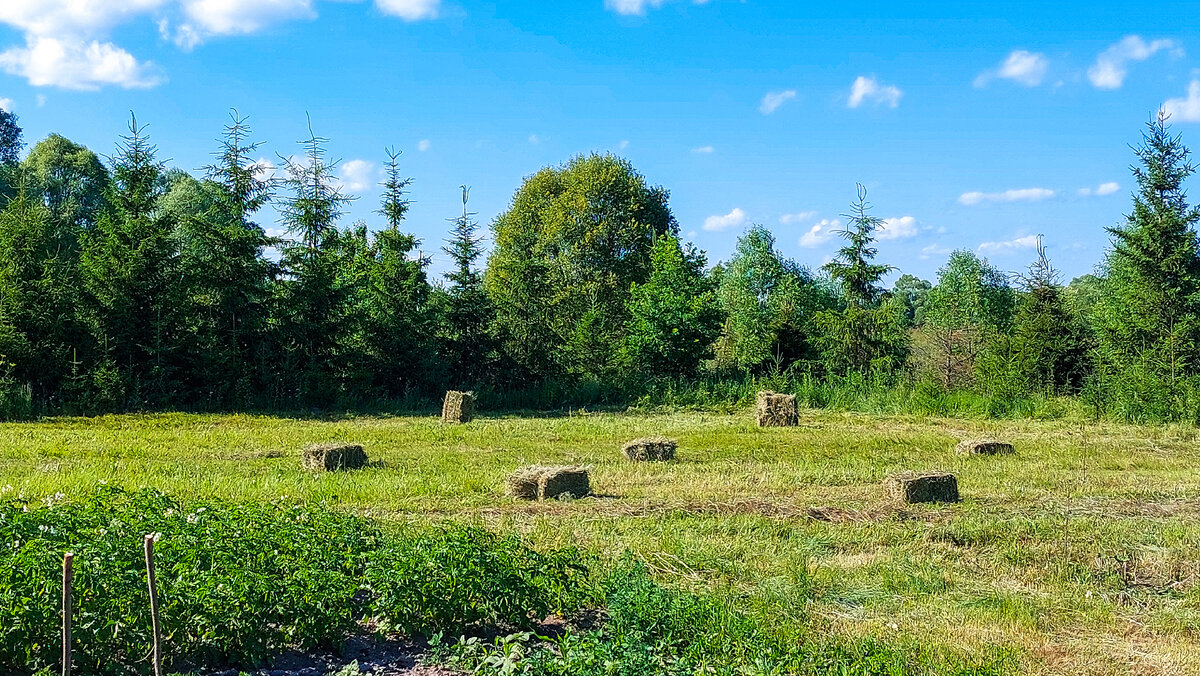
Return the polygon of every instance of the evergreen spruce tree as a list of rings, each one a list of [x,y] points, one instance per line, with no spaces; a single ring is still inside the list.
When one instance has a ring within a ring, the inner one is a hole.
[[[1199,412],[1197,375],[1200,368],[1200,257],[1195,228],[1200,219],[1200,209],[1188,205],[1183,183],[1196,170],[1180,137],[1171,133],[1164,113],[1149,123],[1141,145],[1136,148],[1138,163],[1132,169],[1138,188],[1133,200],[1133,209],[1123,225],[1107,229],[1113,242],[1104,264],[1106,280],[1096,316],[1101,360],[1105,384],[1122,414],[1135,418],[1172,419]]]
[[[876,230],[883,225],[883,220],[870,215],[865,186],[857,185],[857,200],[851,207],[846,228],[837,232],[847,241],[823,268],[840,287],[844,306],[841,310],[826,310],[813,317],[817,343],[827,370],[842,375],[853,373],[889,375],[902,365],[906,357],[907,333],[904,327],[905,307],[902,300],[880,306],[884,294],[879,281],[894,268],[873,262],[878,252],[874,244]]]
[[[94,377],[98,407],[159,406],[175,400],[180,298],[174,225],[169,218],[159,218],[155,212],[164,188],[163,167],[143,128],[131,117],[128,136],[123,136],[113,160],[113,180],[107,195],[107,204],[94,229],[86,233],[81,261],[84,284],[88,292],[96,339],[103,358]]]
[[[267,239],[264,231],[252,218],[270,199],[273,183],[251,156],[259,144],[248,141],[250,131],[244,118],[233,111],[216,155],[217,161],[206,169],[207,178],[202,183],[185,174],[177,176],[163,202],[174,210],[181,244],[181,272],[188,301],[186,306],[189,348],[188,385],[197,399],[211,406],[249,405],[258,390],[255,374],[261,373],[266,357],[263,338],[267,326],[269,293],[269,262],[263,257]]]
[[[478,225],[468,207],[469,188],[462,185],[463,213],[452,221],[451,237],[442,249],[452,260],[452,269],[446,276],[449,284],[439,291],[438,334],[440,347],[439,352],[446,369],[449,386],[457,388],[470,388],[480,383],[486,373],[492,359],[493,345],[490,332],[494,314],[481,274],[475,266],[482,253],[482,238],[478,233]]]
[[[336,180],[336,161],[326,160],[326,140],[311,133],[310,137],[300,142],[306,150],[303,162],[283,158],[287,175],[283,182],[288,194],[279,205],[281,224],[300,239],[282,243],[279,278],[276,293],[278,308],[275,342],[281,356],[276,362],[280,390],[275,394],[280,402],[329,405],[341,396],[345,362],[344,343],[351,327],[343,321],[354,292],[345,285],[343,235],[337,228],[337,221],[352,198],[342,193]]]
[[[426,274],[428,259],[415,253],[419,242],[412,234],[402,232],[400,227],[409,207],[407,191],[413,179],[401,176],[398,162],[399,152],[388,149],[380,212],[388,226],[375,234],[371,250],[371,260],[366,276],[367,348],[369,352],[375,389],[384,396],[396,398],[411,392],[428,389],[434,380],[433,333],[430,288]]]

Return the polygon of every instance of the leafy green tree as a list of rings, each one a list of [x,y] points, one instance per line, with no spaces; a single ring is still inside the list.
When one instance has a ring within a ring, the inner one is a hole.
[[[18,118],[14,113],[0,108],[0,165],[15,166],[20,160],[20,152],[23,147],[22,136],[22,130],[18,122]]]
[[[766,368],[783,369],[798,361],[817,357],[811,335],[811,319],[819,311],[836,307],[837,297],[834,291],[824,286],[806,269],[781,255],[775,248],[775,237],[761,225],[754,225],[737,242],[734,255],[722,268],[717,294],[720,306],[726,316],[725,325],[717,347],[718,367],[761,371]]]
[[[114,159],[113,181],[107,196],[108,205],[102,212],[94,229],[86,232],[81,259],[81,269],[91,308],[93,328],[103,358],[94,377],[99,406],[162,406],[175,399],[180,299],[178,279],[178,262],[173,222],[154,213],[165,187],[163,167],[143,130],[132,117],[129,136],[123,136]]]
[[[633,283],[629,305],[631,315],[626,328],[627,360],[634,373],[652,376],[681,378],[695,376],[702,361],[712,356],[715,339],[720,335],[723,316],[716,301],[715,284],[705,274],[706,256],[690,246],[682,247],[677,237],[665,234],[655,241],[651,254],[651,274],[644,284]]]
[[[829,372],[844,375],[854,372],[890,374],[903,364],[907,347],[907,334],[903,327],[901,306],[893,303],[880,307],[883,292],[879,282],[893,268],[873,262],[878,252],[874,245],[876,229],[883,225],[883,220],[870,215],[864,186],[859,185],[857,199],[846,216],[849,225],[838,233],[847,241],[824,268],[841,289],[844,306],[841,310],[824,310],[814,315],[815,342],[820,351],[826,368]]]
[[[483,281],[483,277],[476,267],[476,262],[482,255],[482,238],[478,233],[478,226],[467,206],[469,189],[463,185],[463,213],[452,221],[451,238],[442,250],[453,260],[453,267],[446,277],[449,283],[437,292],[439,354],[446,368],[450,386],[457,388],[473,387],[483,379],[494,357],[495,346],[490,331],[494,318],[494,312]]]
[[[94,227],[105,202],[111,179],[109,172],[94,152],[57,134],[53,134],[36,144],[22,163],[22,174],[26,179],[26,187],[31,197],[35,197],[45,204],[60,227],[90,229]]]
[[[1015,302],[1015,294],[1006,276],[984,259],[965,249],[951,252],[949,260],[939,271],[937,285],[929,291],[925,304],[924,321],[914,348],[919,368],[936,378],[947,390],[973,384],[978,358],[996,337],[1011,328]]]
[[[1107,281],[1096,313],[1100,356],[1107,386],[1128,416],[1166,419],[1178,417],[1189,404],[1194,409],[1200,402],[1187,402],[1198,388],[1195,380],[1200,362],[1200,259],[1195,228],[1200,219],[1200,209],[1188,204],[1183,182],[1196,170],[1180,137],[1170,132],[1165,114],[1150,122],[1136,153],[1139,162],[1132,169],[1139,188],[1133,199],[1133,209],[1122,226],[1107,229],[1114,241],[1103,265]]]
[[[910,328],[923,322],[925,302],[932,287],[930,282],[909,274],[903,274],[895,283],[891,291],[892,298],[899,302],[903,308],[903,322],[906,327]]]
[[[576,157],[562,167],[544,169],[525,180],[510,206],[493,224],[494,246],[485,275],[485,285],[496,312],[496,329],[504,351],[522,378],[533,381],[558,378],[614,377],[619,368],[632,283],[645,283],[651,271],[651,250],[656,237],[677,234],[678,226],[669,209],[667,191],[649,186],[628,162],[611,155],[593,155]]]

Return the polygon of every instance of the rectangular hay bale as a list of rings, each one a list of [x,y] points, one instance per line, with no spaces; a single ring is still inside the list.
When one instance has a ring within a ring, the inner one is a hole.
[[[958,502],[960,498],[956,478],[953,474],[942,472],[929,472],[921,473],[905,472],[890,476],[885,481],[885,485],[893,498],[906,503],[947,502]]]
[[[757,424],[761,427],[777,427],[798,426],[798,409],[795,395],[783,394],[767,391],[762,391],[757,394],[756,409],[756,416]]]
[[[367,465],[368,459],[361,445],[333,442],[309,445],[302,450],[302,464],[305,469],[313,470],[336,471],[362,468]]]
[[[638,461],[664,461],[674,459],[678,445],[676,441],[662,437],[652,437],[648,438],[635,439],[626,443],[622,448],[622,452],[628,459]]]
[[[591,494],[589,476],[587,468],[568,466],[530,466],[516,470],[506,478],[507,493],[516,498],[525,500],[554,499],[567,495],[577,499]]]
[[[475,396],[473,392],[448,391],[445,396],[441,419],[443,423],[461,424],[470,422],[474,418],[475,408]]]

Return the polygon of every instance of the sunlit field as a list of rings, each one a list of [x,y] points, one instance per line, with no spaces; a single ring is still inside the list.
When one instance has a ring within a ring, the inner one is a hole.
[[[728,605],[775,624],[970,657],[1010,652],[1023,671],[1033,674],[1200,674],[1200,449],[1195,428],[1023,421],[995,422],[872,416],[807,411],[796,428],[758,429],[749,413],[644,415],[586,412],[552,417],[486,417],[464,426],[444,426],[431,416],[326,419],[172,414],[0,424],[0,497],[81,499],[103,481],[130,489],[155,487],[184,502],[196,500],[325,502],[343,510],[402,523],[460,522],[518,534],[537,549],[575,545],[610,563],[629,551],[664,585],[719,597]],[[589,465],[595,496],[578,501],[521,503],[504,495],[504,475],[528,463]],[[941,469],[956,473],[963,501],[955,505],[917,506],[892,503],[880,482],[893,471]],[[361,471],[317,474],[300,469],[299,451],[306,443],[332,440],[363,443],[373,465]],[[674,463],[633,463],[618,452],[622,442],[654,433],[678,439],[681,449]],[[1005,457],[958,456],[953,451],[958,439],[991,434],[1014,442],[1018,453]]]

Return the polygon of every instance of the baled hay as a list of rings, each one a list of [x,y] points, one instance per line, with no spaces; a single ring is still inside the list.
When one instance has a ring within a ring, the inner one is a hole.
[[[976,439],[960,441],[956,446],[956,452],[960,454],[979,455],[1005,455],[1015,453],[1014,446],[1010,443],[992,439]]]
[[[960,498],[956,478],[953,474],[942,472],[929,472],[921,473],[905,472],[888,477],[885,481],[885,486],[893,498],[905,503],[944,502],[958,502]]]
[[[368,459],[361,445],[332,442],[309,445],[302,450],[302,464],[305,469],[316,470],[333,471],[362,468],[368,463]]]
[[[516,470],[505,480],[509,495],[523,500],[554,499],[567,495],[576,498],[585,497],[591,493],[588,470],[582,467],[562,466],[557,467],[531,466]]]
[[[585,497],[591,493],[588,469],[578,467],[553,467],[546,470],[539,479],[538,495],[540,499],[556,499],[566,496],[576,499]]]
[[[798,425],[798,410],[795,395],[781,394],[768,391],[758,392],[756,407],[756,416],[758,425],[762,427],[785,427]]]
[[[509,495],[518,499],[531,500],[538,500],[539,486],[539,481],[546,468],[537,466],[520,468],[507,477],[506,484]]]
[[[448,423],[468,423],[473,419],[475,410],[475,397],[474,392],[447,391],[444,401],[441,422]]]
[[[628,459],[638,461],[664,461],[674,459],[678,445],[676,441],[662,437],[652,437],[632,440],[626,443],[622,448],[623,453]]]

